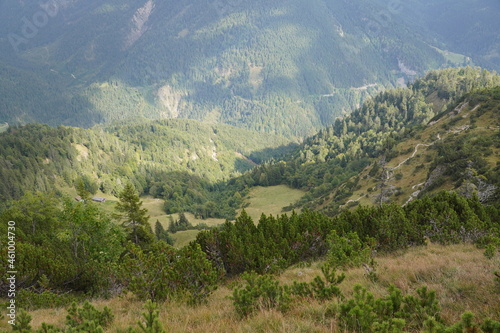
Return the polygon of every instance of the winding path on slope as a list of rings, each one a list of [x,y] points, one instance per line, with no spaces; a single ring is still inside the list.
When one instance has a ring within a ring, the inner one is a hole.
[[[421,143],[416,144],[412,155],[407,158],[401,162],[396,166],[389,170],[393,171],[398,169],[409,160],[415,157],[418,152],[419,147],[429,147],[433,145],[442,139],[440,134],[438,132],[436,140],[432,142],[427,144]],[[470,128],[470,126],[466,125],[464,126],[460,126],[453,129],[447,131],[447,134],[456,134],[461,132]],[[411,194],[407,202],[402,206],[404,206],[416,198],[420,192],[420,189]],[[350,203],[359,201],[363,198],[367,196],[366,194],[358,198],[349,200],[344,204],[344,206]],[[412,186],[412,190],[425,184],[426,183],[421,183]],[[478,109],[481,105],[477,105],[474,109],[469,112],[466,116]],[[462,105],[462,107],[457,111],[461,112],[466,105]],[[499,127],[493,127],[492,129],[499,129]]]

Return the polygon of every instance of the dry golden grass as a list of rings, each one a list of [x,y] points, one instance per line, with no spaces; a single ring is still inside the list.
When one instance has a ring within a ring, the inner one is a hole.
[[[490,260],[484,257],[483,252],[472,245],[463,245],[443,246],[431,244],[424,247],[413,248],[406,251],[376,258],[379,281],[375,283],[368,280],[362,268],[351,269],[346,272],[347,279],[340,285],[344,294],[349,297],[355,284],[361,284],[377,296],[386,295],[388,286],[392,284],[399,288],[405,293],[415,294],[415,290],[425,285],[430,289],[436,290],[441,304],[443,317],[448,322],[456,321],[465,310],[472,310],[479,318],[490,317],[500,321],[500,294],[496,290],[492,273],[500,268],[500,255]],[[236,280],[228,282],[215,291],[206,305],[192,307],[174,302],[168,302],[160,306],[160,315],[161,321],[168,332],[178,333],[193,332],[284,332],[338,332],[335,319],[326,315],[332,305],[311,300],[296,301],[288,312],[284,313],[277,311],[262,311],[247,319],[239,320],[233,309],[232,302],[228,297],[232,294],[230,287]],[[97,300],[92,303],[101,310],[104,306],[110,307],[115,315],[115,319],[108,331],[115,332],[136,324],[141,317],[143,303],[130,296],[116,297],[109,300]],[[290,268],[277,278],[283,283],[290,283],[294,281],[309,282],[317,275],[321,275],[321,261],[308,265]],[[32,312],[33,320],[33,327],[39,327],[42,322],[61,325],[65,322],[66,311],[62,309],[45,309]]]
[[[437,245],[430,245],[426,248],[415,249],[397,257],[381,260],[379,268],[380,284],[385,285],[393,284],[407,293],[426,285],[430,289],[436,290],[443,310],[442,314],[446,320],[455,321],[459,319],[460,314],[467,310],[472,311],[481,317],[490,315],[500,320],[500,294],[496,293],[493,275],[493,271],[500,269],[500,259],[498,255],[490,261],[484,257],[483,252],[470,245],[441,246]],[[408,269],[401,268],[408,264]]]
[[[179,231],[171,235],[174,241],[174,247],[179,248],[181,248],[187,245],[192,241],[196,239],[197,236],[200,231],[198,230],[187,230],[185,231]]]

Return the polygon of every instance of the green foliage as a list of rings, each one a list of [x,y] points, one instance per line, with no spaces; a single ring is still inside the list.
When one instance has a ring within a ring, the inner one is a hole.
[[[500,322],[490,319],[485,319],[481,325],[481,329],[482,329],[484,333],[496,333],[500,332]]]
[[[139,330],[135,330],[131,327],[128,332],[133,333],[131,332],[154,333],[164,333],[168,332],[163,328],[163,326],[159,320],[159,314],[158,305],[150,300],[148,300],[144,305],[145,312],[142,313],[143,321],[138,321]]]
[[[424,333],[483,333],[495,333],[500,332],[500,322],[489,319],[486,319],[481,323],[475,320],[475,316],[471,311],[467,311],[462,314],[460,321],[448,326],[436,321],[434,318],[430,317],[424,324]]]
[[[330,300],[335,297],[342,298],[343,296],[338,286],[345,278],[345,274],[337,275],[335,269],[326,264],[322,268],[323,278],[317,275],[311,283],[297,283],[295,280],[292,285],[280,285],[278,281],[270,275],[259,275],[254,272],[245,272],[241,276],[246,282],[245,288],[236,287],[231,298],[236,311],[240,318],[247,317],[256,311],[267,309],[277,309],[281,311],[287,311],[294,300],[294,297],[316,299],[322,301]]]
[[[462,61],[449,62],[448,52],[441,51],[432,46],[437,44],[446,49],[465,48],[464,53],[475,59],[481,57],[485,65],[492,67],[499,63],[494,56],[495,20],[482,21],[485,14],[481,6],[468,3],[462,11],[444,11],[438,6],[425,6],[415,0],[407,5],[412,9],[394,12],[384,3],[365,1],[350,3],[313,2],[307,5],[295,0],[288,3],[287,10],[277,15],[267,15],[280,9],[278,2],[261,2],[257,12],[250,4],[242,3],[237,6],[225,5],[222,14],[213,3],[196,3],[196,10],[170,0],[156,5],[147,18],[151,28],[139,38],[127,27],[138,5],[131,0],[127,0],[112,10],[103,10],[103,4],[94,0],[88,3],[91,9],[79,4],[66,9],[67,14],[78,18],[74,28],[62,35],[64,23],[54,19],[42,38],[22,44],[20,52],[30,69],[5,59],[17,59],[10,46],[2,50],[0,94],[8,97],[3,102],[3,121],[16,122],[43,121],[56,125],[62,123],[90,126],[95,123],[142,116],[151,118],[184,117],[223,122],[262,131],[283,133],[293,137],[309,134],[311,129],[330,124],[337,117],[384,87],[395,86],[398,78],[409,80],[428,69],[471,62],[464,56]],[[39,9],[30,3],[24,6],[14,4],[1,12],[0,29],[5,37],[25,15]],[[458,22],[468,21],[469,17],[454,17],[455,12],[470,14],[474,10],[477,14],[471,24],[452,25],[455,30],[445,27],[436,32],[435,27],[449,21]],[[463,26],[471,26],[482,32],[480,42],[470,38],[458,38],[452,31],[461,31],[460,36],[476,35],[475,31],[464,31]],[[51,48],[52,52],[41,58],[32,56],[37,49]],[[386,12],[388,23],[373,13]],[[181,12],[183,19],[173,20]],[[422,17],[417,26],[414,17]],[[353,20],[357,15],[365,20]],[[449,96],[447,88],[442,95]],[[445,14],[445,19],[435,13]]]
[[[114,266],[122,252],[123,231],[116,225],[91,202],[78,202],[68,199],[59,200],[48,194],[28,194],[19,201],[14,203],[2,213],[2,221],[16,221],[16,267],[19,272],[18,279],[20,292],[20,300],[25,308],[45,306],[69,300],[68,296],[62,296],[56,301],[57,295],[64,295],[68,291],[87,293],[102,294],[112,287]]]
[[[130,243],[128,253],[122,265],[122,277],[127,289],[132,292],[140,299],[150,299],[154,301],[163,301],[175,298],[186,298],[187,302],[194,305],[206,302],[207,298],[216,288],[222,273],[213,267],[197,244],[190,245],[178,250],[163,242],[158,242],[151,245],[146,251]]]
[[[357,188],[359,180],[356,176],[369,164],[375,163],[369,173],[371,177],[379,176],[380,165],[372,159],[384,156],[384,160],[390,160],[400,153],[395,148],[400,141],[414,136],[431,121],[444,114],[440,108],[444,104],[443,109],[452,111],[457,103],[476,93],[476,89],[488,87],[490,91],[500,84],[500,77],[494,73],[489,73],[480,69],[467,67],[458,69],[454,68],[431,72],[405,89],[401,88],[388,90],[364,102],[362,106],[345,117],[337,119],[333,124],[321,130],[317,134],[307,138],[297,151],[282,161],[257,167],[239,180],[247,184],[263,186],[285,184],[298,188],[306,189],[308,193],[294,207],[320,208],[331,216],[339,213],[339,205],[344,205],[346,200]],[[491,149],[477,138],[464,138],[462,144],[453,140],[435,145],[440,151],[437,165],[445,165],[449,173],[458,176],[465,171],[463,165],[466,160],[474,161],[473,166],[481,169],[480,174],[486,173],[484,157]],[[443,88],[450,92],[447,98],[435,97]],[[489,94],[488,99],[493,102],[490,109],[495,110],[495,95]],[[495,173],[489,171],[487,179],[495,179]],[[455,149],[456,145],[463,144],[467,147]],[[400,179],[403,175],[396,173],[396,179]],[[481,144],[485,146],[478,149],[473,148]],[[433,190],[429,186],[426,191]],[[441,149],[442,144],[447,147]]]
[[[30,289],[20,289],[16,294],[16,301],[22,308],[32,310],[40,309],[45,308],[57,308],[67,306],[75,302],[80,302],[84,297],[73,293],[57,293],[49,290],[45,290],[41,292],[37,292]],[[40,289],[44,290],[44,287],[40,286]],[[47,287],[50,288],[50,283]]]
[[[102,192],[117,196],[123,189],[125,182],[131,182],[140,194],[149,194],[155,197],[167,200],[165,207],[168,213],[189,211],[201,218],[217,217],[232,218],[242,202],[241,198],[232,198],[235,191],[241,191],[245,195],[245,188],[240,186],[226,194],[224,183],[218,183],[251,168],[258,163],[291,151],[296,146],[279,136],[253,132],[222,125],[207,125],[196,121],[176,119],[159,121],[141,121],[84,129],[64,127],[51,128],[45,125],[32,124],[19,127],[12,127],[6,132],[0,134],[0,152],[1,160],[0,177],[6,180],[0,184],[0,208],[5,206],[7,200],[18,199],[30,191],[51,192],[63,187],[77,187],[79,195],[95,192],[96,184]],[[216,149],[216,157],[211,152]]]
[[[320,276],[316,276],[310,284],[312,290],[315,298],[323,301],[332,299],[334,297],[339,298],[343,298],[342,293],[338,286],[338,285],[343,282],[345,278],[345,274],[337,275],[334,266],[330,266],[329,264],[324,264],[321,268],[323,275],[323,280]]]
[[[440,324],[439,313],[440,309],[434,291],[428,292],[425,287],[421,289],[417,290],[418,297],[410,295],[403,296],[400,290],[392,286],[389,289],[389,295],[381,298],[376,298],[362,286],[358,285],[354,287],[354,293],[353,298],[340,303],[338,307],[338,311],[336,315],[339,320],[342,327],[347,330],[365,332],[401,332],[409,330],[422,329],[426,320],[430,318]]]
[[[269,275],[258,275],[255,273],[245,273],[241,276],[246,282],[246,286],[243,288],[236,287],[233,291],[232,299],[237,313],[241,318],[247,317],[257,310],[273,309],[275,308],[281,311],[285,311],[289,308],[291,300],[289,290],[283,286],[279,285],[279,282]]]
[[[201,249],[199,244],[193,243],[179,250],[176,261],[173,268],[177,276],[175,283],[177,288],[181,289],[187,299],[188,304],[195,305],[206,303],[208,298],[217,287],[224,272],[223,270],[214,267],[212,263],[207,259],[206,255]]]
[[[12,325],[12,329],[14,332],[25,333],[30,333],[31,331],[31,327],[30,323],[32,318],[27,312],[21,309],[17,315],[16,318],[16,323],[13,327]]]
[[[139,247],[132,244],[129,245],[128,253],[123,262],[122,267],[123,280],[127,282],[126,288],[133,293],[140,299],[150,299],[154,301],[162,301],[171,297],[175,291],[171,285],[175,275],[172,267],[176,252],[174,248],[162,242],[158,242],[152,245],[150,249],[144,251]]]
[[[155,233],[157,240],[161,240],[166,242],[167,244],[172,245],[174,244],[174,241],[170,234],[165,230],[161,223],[157,220],[155,224]]]
[[[83,175],[76,180],[76,185],[77,191],[80,196],[85,199],[88,196],[84,193],[87,193],[91,195],[95,195],[99,188],[96,182],[91,180],[89,176],[85,175]]]
[[[124,222],[122,224],[128,232],[129,236],[128,238],[137,245],[144,247],[147,246],[153,242],[153,236],[147,213],[148,212],[146,208],[142,208],[142,203],[137,192],[131,183],[127,183],[122,192],[120,192],[118,196],[120,200],[117,204],[115,208],[118,212],[122,213],[122,216],[116,216]]]
[[[448,243],[469,242],[482,242],[485,237],[498,236],[498,227],[495,222],[489,216],[495,217],[488,213],[487,208],[480,203],[477,197],[469,198],[465,198],[454,193],[442,192],[437,195],[430,197],[425,197],[421,199],[410,203],[404,209],[408,217],[414,222],[413,225],[421,230],[431,241],[444,244]]]
[[[98,310],[87,301],[81,306],[83,307],[78,307],[76,303],[73,303],[68,310],[68,314],[66,318],[66,325],[68,328],[72,328],[76,331],[93,332],[103,332],[102,328],[106,327],[113,321],[114,317],[110,310],[107,306],[101,311]]]
[[[191,230],[194,228],[192,224],[188,221],[184,213],[185,212],[180,212],[179,215],[179,219],[176,221],[170,221],[168,229],[170,233],[175,233],[178,231]]]
[[[30,324],[32,318],[28,313],[23,310],[20,310],[16,318],[16,325],[12,326],[13,332],[32,333],[32,332],[39,333],[104,333],[104,329],[113,321],[114,317],[110,309],[106,307],[101,311],[97,310],[96,308],[86,301],[82,307],[78,307],[76,303],[73,303],[69,309],[68,307],[68,314],[66,320],[66,324],[64,328],[60,328],[44,323],[43,322],[40,328],[33,331]]]
[[[485,257],[489,259],[493,259],[495,255],[498,251],[496,246],[492,244],[488,244],[485,250],[484,255]]]
[[[450,104],[450,111],[465,96],[487,99],[482,108],[495,109],[496,93],[483,90],[476,95],[468,93],[476,89],[498,85],[498,76],[475,68],[460,68],[431,72],[407,89],[401,88],[387,91],[365,102],[362,107],[306,140],[298,150],[294,144],[284,146],[287,140],[271,135],[259,134],[226,126],[207,125],[195,121],[178,119],[172,120],[127,122],[85,130],[65,127],[51,128],[41,125],[13,127],[0,135],[0,154],[4,159],[0,174],[5,181],[0,185],[0,204],[8,199],[18,198],[28,190],[49,191],[61,186],[76,186],[87,192],[94,192],[96,184],[102,192],[118,195],[123,189],[125,181],[131,182],[140,194],[148,194],[165,200],[166,213],[191,212],[200,218],[217,217],[235,219],[235,210],[242,205],[244,196],[251,186],[285,184],[310,191],[297,205],[313,208],[326,201],[322,208],[331,215],[338,212],[338,208],[357,188],[359,181],[355,176],[382,153],[389,158],[397,154],[394,148],[399,140],[411,136],[418,127],[426,124],[431,117],[439,111],[434,109],[435,93],[451,82],[450,99],[437,101]],[[472,160],[471,168],[477,171],[476,178],[484,176],[494,184],[500,182],[494,170],[485,164],[485,159],[495,141],[478,138],[467,138],[435,145],[440,153],[434,165],[449,165],[445,175],[458,181],[468,160]],[[262,165],[237,178],[228,179],[254,167],[256,162]],[[473,181],[475,187],[479,187],[479,181]],[[245,144],[237,138],[245,137]],[[464,145],[454,150],[456,144]]]
[[[194,230],[206,230],[212,228],[210,227],[204,223],[199,223],[195,226],[190,223],[187,219],[184,213],[185,212],[180,212],[179,215],[179,219],[175,221],[172,218],[169,224],[168,231],[171,233],[175,233],[179,231]]]
[[[314,298],[322,301],[331,300],[333,297],[344,298],[338,286],[345,278],[345,274],[337,275],[336,270],[326,263],[321,268],[323,275],[323,279],[320,275],[315,277],[312,282],[308,283],[303,282],[298,284],[295,280],[290,287],[290,294],[301,298]]]
[[[261,274],[278,271],[296,263],[328,254],[330,264],[336,267],[367,264],[373,266],[371,255],[372,250],[389,252],[417,245],[424,245],[427,238],[436,243],[482,242],[488,237],[493,237],[499,233],[496,217],[496,209],[492,207],[486,208],[475,198],[468,199],[453,193],[442,192],[432,197],[426,197],[413,201],[403,208],[394,204],[371,207],[360,206],[352,211],[346,211],[330,219],[322,214],[306,211],[299,215],[294,213],[290,216],[284,215],[277,217],[263,215],[256,226],[244,211],[234,223],[228,222],[216,229],[199,233],[196,240],[213,264],[224,268],[229,276],[252,270]],[[370,279],[377,279],[372,267],[373,274],[368,273]]]
[[[301,215],[293,214],[289,217],[285,215],[276,218],[272,216],[267,217],[263,214],[257,227],[244,210],[234,223],[227,222],[219,228],[199,233],[196,241],[214,264],[223,266],[227,274],[232,275],[239,274],[245,271],[254,271],[261,274],[276,272],[294,263],[311,258],[316,258],[325,254],[327,250],[326,236],[333,226],[329,223],[329,219],[323,215],[310,212],[306,212]]]
[[[357,234],[353,232],[348,233],[346,236],[339,236],[336,230],[333,230],[329,235],[327,239],[329,247],[328,256],[328,262],[333,267],[341,268],[358,267],[371,261],[371,250],[369,246],[363,244]]]

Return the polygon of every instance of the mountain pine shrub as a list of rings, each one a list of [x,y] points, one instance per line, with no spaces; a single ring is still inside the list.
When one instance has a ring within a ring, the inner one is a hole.
[[[440,308],[434,291],[428,291],[426,287],[417,290],[417,297],[410,295],[403,296],[402,292],[393,286],[389,287],[389,295],[385,297],[376,298],[362,286],[356,285],[354,288],[354,297],[340,304],[337,311],[337,317],[342,327],[347,331],[368,332],[398,332],[419,330],[423,328],[424,324],[430,317],[437,323],[442,323],[439,314]]]
[[[30,315],[25,311],[21,309],[17,315],[16,318],[16,324],[12,326],[12,330],[15,332],[24,333],[31,333],[31,327],[30,323],[32,319],[31,315]]]
[[[87,301],[83,305],[80,309],[74,302],[68,310],[68,314],[66,318],[66,324],[69,328],[73,328],[80,331],[91,332],[98,332],[103,330],[98,327],[106,327],[113,321],[114,317],[110,310],[107,306],[101,311],[98,310]]]
[[[338,285],[345,279],[345,274],[337,275],[336,270],[332,266],[325,264],[321,269],[324,277],[316,276],[313,281],[309,283],[303,282],[299,283],[294,281],[292,285],[280,285],[278,281],[271,275],[258,275],[254,272],[241,274],[246,282],[245,288],[236,287],[233,291],[232,299],[236,311],[241,318],[247,317],[255,311],[263,309],[277,309],[281,311],[288,310],[294,298],[307,298],[316,299],[322,301],[330,300],[335,297],[342,299],[343,295]]]
[[[159,320],[159,314],[158,305],[150,300],[148,300],[144,305],[145,312],[142,313],[143,321],[139,321],[138,323],[139,330],[130,327],[127,332],[130,333],[167,333],[163,326]]]
[[[28,313],[21,309],[16,318],[16,325],[11,326],[14,332],[27,333],[104,333],[104,328],[108,327],[114,317],[110,309],[106,307],[101,311],[98,310],[88,302],[85,302],[82,307],[78,307],[74,302],[68,310],[68,314],[66,320],[66,326],[63,328],[59,328],[42,322],[41,328],[33,331],[30,323],[32,318]]]
[[[55,308],[60,307],[67,306],[74,302],[78,302],[82,300],[83,296],[79,296],[78,294],[74,294],[64,293],[60,294],[50,290],[46,290],[42,292],[38,292],[34,290],[30,289],[20,289],[17,294],[16,300],[22,309],[33,310],[44,308]]]
[[[332,299],[333,297],[342,298],[343,296],[341,291],[338,285],[343,282],[345,278],[345,274],[337,275],[335,268],[325,263],[321,268],[323,275],[323,280],[320,276],[316,276],[310,284],[315,298],[323,301]]]
[[[207,298],[215,289],[223,272],[215,267],[207,258],[205,253],[201,251],[199,244],[194,243],[178,250],[163,242],[155,242],[147,251],[129,242],[129,252],[122,266],[122,277],[127,289],[133,293],[140,299],[150,299],[154,301],[163,301],[174,298],[186,298],[187,302],[194,305],[205,302]]]
[[[280,311],[284,311],[288,309],[290,305],[291,299],[289,288],[279,285],[279,282],[275,280],[275,278],[269,275],[257,275],[255,272],[242,274],[242,278],[246,281],[247,285],[243,288],[236,287],[233,291],[233,296],[231,297],[237,313],[241,318],[247,317],[255,311],[263,309],[279,309]]]
[[[482,323],[475,319],[475,315],[471,311],[466,311],[461,315],[461,320],[449,326],[444,325],[444,324],[437,321],[431,317],[424,322],[424,333],[496,333],[500,332],[500,322],[490,319],[485,319]]]
[[[371,256],[371,251],[370,247],[362,243],[357,233],[353,232],[349,232],[344,236],[339,235],[336,230],[332,230],[327,239],[329,248],[327,256],[328,256],[328,263],[331,267],[338,268],[343,268],[358,267],[366,263],[370,262]]]

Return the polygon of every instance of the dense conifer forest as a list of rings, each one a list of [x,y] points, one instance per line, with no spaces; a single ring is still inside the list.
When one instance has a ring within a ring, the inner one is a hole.
[[[62,124],[88,127],[98,123],[124,120],[139,115],[152,119],[178,117],[212,121],[294,137],[310,135],[361,104],[363,100],[385,89],[403,85],[430,69],[478,64],[490,69],[500,69],[493,39],[499,28],[495,13],[499,5],[493,0],[478,3],[462,0],[451,5],[449,0],[438,3],[369,1],[316,1],[306,4],[296,0],[285,4],[278,1],[239,2],[234,4],[229,1],[128,1],[103,3],[95,0],[69,3],[49,2],[56,5],[49,8],[30,2],[20,3],[4,0],[0,12],[0,43],[0,91],[2,95],[0,121],[15,124],[42,122],[55,126]],[[47,17],[42,27],[33,26],[33,18]],[[442,10],[450,7],[461,8],[454,11]],[[24,30],[32,33],[27,37],[23,35]],[[459,29],[461,34],[449,33]]]

